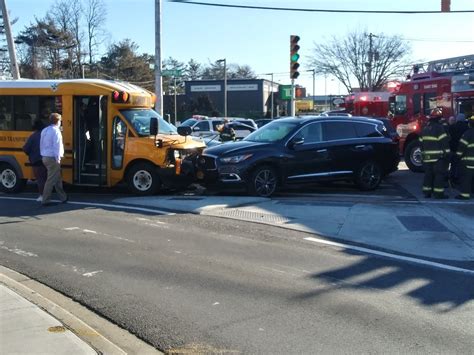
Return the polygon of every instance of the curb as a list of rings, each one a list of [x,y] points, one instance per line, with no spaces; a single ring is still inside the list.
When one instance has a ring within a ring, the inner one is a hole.
[[[127,331],[99,316],[85,307],[56,291],[24,275],[0,265],[0,282],[15,292],[22,297],[36,305],[62,323],[77,336],[83,341],[89,345],[99,354],[162,354],[162,353]]]

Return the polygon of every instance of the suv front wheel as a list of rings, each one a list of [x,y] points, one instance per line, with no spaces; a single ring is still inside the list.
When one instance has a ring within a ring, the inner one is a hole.
[[[364,191],[373,190],[378,187],[381,182],[382,178],[382,170],[379,164],[373,161],[369,161],[362,164],[356,173],[355,180],[357,185],[360,189]]]
[[[262,197],[268,197],[272,195],[276,190],[278,186],[278,175],[274,168],[267,166],[260,166],[255,169],[251,175],[248,188],[250,194]]]

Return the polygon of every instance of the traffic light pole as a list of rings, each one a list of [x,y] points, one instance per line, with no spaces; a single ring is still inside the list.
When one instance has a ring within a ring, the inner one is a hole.
[[[161,55],[161,28],[162,30],[161,21],[161,0],[155,0],[155,65],[154,69],[155,73],[155,87],[156,101],[155,110],[161,115],[163,115],[163,106],[162,83],[162,76],[161,72],[162,68]]]
[[[293,79],[291,79],[291,93],[290,110],[290,116],[295,116],[295,80]]]

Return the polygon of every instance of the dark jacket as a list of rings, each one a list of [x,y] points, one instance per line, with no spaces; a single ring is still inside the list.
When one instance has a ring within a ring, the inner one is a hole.
[[[459,143],[460,140],[462,136],[468,129],[468,123],[465,121],[458,121],[451,125],[449,129],[449,133],[451,138],[450,143],[450,148],[453,153],[457,151]]]
[[[460,140],[457,152],[455,152],[465,166],[470,169],[474,169],[474,127],[471,127],[464,133]]]
[[[449,157],[450,153],[449,141],[450,139],[445,129],[442,124],[438,121],[434,120],[430,120],[427,125],[423,128],[422,133],[420,140],[422,144],[423,162],[426,163],[432,163],[436,162],[440,159],[447,158]]]
[[[23,147],[23,151],[28,155],[30,163],[35,166],[42,165],[42,157],[40,153],[40,147],[41,131],[35,131],[27,140],[24,146]]]

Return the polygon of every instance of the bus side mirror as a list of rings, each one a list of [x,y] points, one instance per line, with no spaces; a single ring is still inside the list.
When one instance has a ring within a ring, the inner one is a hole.
[[[185,136],[187,136],[191,135],[192,131],[191,127],[187,126],[179,126],[177,129],[179,135],[187,137]]]
[[[152,117],[150,120],[150,135],[156,136],[158,133],[158,119],[156,117]]]

